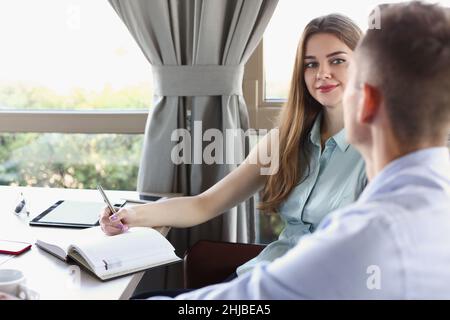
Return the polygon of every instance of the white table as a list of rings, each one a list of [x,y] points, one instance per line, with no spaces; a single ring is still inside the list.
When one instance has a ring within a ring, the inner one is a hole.
[[[0,197],[1,201],[0,214],[0,239],[23,241],[33,243],[31,250],[19,256],[9,258],[4,256],[0,256],[0,269],[7,269],[12,268],[22,270],[25,274],[29,287],[39,292],[41,299],[129,299],[143,275],[143,272],[103,282],[75,265],[71,265],[51,255],[34,245],[37,237],[41,234],[49,234],[63,237],[77,229],[41,227],[30,227],[27,222],[36,216],[58,200],[96,201],[103,202],[98,190],[82,190],[68,189],[8,187],[0,186]],[[30,214],[30,218],[19,218],[12,211],[21,192],[24,194]],[[125,191],[105,191],[113,203],[118,203],[121,198],[139,199],[137,192]],[[168,229],[160,231],[166,234]]]

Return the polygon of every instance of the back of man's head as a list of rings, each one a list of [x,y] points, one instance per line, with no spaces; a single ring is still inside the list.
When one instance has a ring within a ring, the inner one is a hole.
[[[368,67],[368,80],[380,89],[390,123],[396,137],[402,142],[412,144],[445,139],[450,129],[450,9],[436,5],[426,4],[419,2],[383,5],[379,7],[381,29],[370,29],[359,45],[360,57]]]

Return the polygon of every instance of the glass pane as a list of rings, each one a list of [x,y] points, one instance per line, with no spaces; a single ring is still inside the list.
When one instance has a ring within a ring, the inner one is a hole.
[[[294,62],[297,45],[304,28],[309,21],[320,16],[332,13],[340,13],[346,15],[355,21],[363,31],[367,29],[368,16],[376,5],[387,1],[379,0],[347,1],[319,0],[309,2],[286,0],[280,0],[273,16],[264,34],[264,60],[265,82],[265,100],[284,100],[287,98]],[[432,3],[439,3],[446,6],[450,6],[450,0],[442,0],[440,1],[424,1]],[[397,2],[405,2],[397,0],[391,0],[390,3]]]
[[[105,189],[128,190],[136,190],[137,175],[143,139],[143,135],[93,134],[44,134],[27,133],[23,134],[0,134],[0,185],[7,185],[95,189],[98,183],[102,184]]]
[[[0,52],[0,109],[141,109],[150,107],[152,96],[152,77],[150,65],[121,20],[108,2],[101,0],[1,0],[0,5],[0,38],[3,46]]]

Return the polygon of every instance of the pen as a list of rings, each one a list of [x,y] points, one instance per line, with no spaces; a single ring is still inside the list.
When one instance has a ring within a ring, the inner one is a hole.
[[[116,212],[116,211],[107,197],[101,185],[97,185],[97,188],[100,193],[102,196],[105,203],[106,203],[112,214],[115,214]]]

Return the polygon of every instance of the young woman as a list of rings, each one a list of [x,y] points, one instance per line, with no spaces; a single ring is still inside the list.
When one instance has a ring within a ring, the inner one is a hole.
[[[279,213],[286,225],[278,240],[270,244],[255,258],[238,268],[237,274],[240,275],[252,269],[255,264],[265,261],[271,261],[283,255],[298,242],[301,237],[313,231],[325,215],[338,208],[351,203],[356,200],[366,184],[366,178],[364,164],[359,154],[346,141],[343,126],[342,100],[344,89],[347,84],[347,69],[352,60],[352,54],[362,34],[356,24],[346,17],[335,14],[313,19],[307,26],[298,47],[288,101],[283,108],[279,121],[279,141],[275,141],[276,134],[272,131],[262,139],[240,166],[208,190],[197,196],[175,198],[160,202],[136,206],[131,209],[123,209],[111,217],[108,208],[101,214],[101,228],[109,235],[115,235],[125,231],[130,227],[141,226],[151,227],[166,226],[181,228],[197,225],[213,218],[242,202],[257,192],[262,190],[262,201],[259,208],[265,213]],[[271,150],[271,143],[279,143],[279,170],[273,175],[261,175],[260,171],[263,166],[258,161],[258,150]]]

